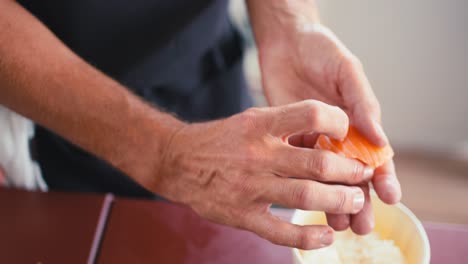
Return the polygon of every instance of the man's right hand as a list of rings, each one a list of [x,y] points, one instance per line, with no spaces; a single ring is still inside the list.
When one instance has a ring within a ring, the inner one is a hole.
[[[309,249],[329,245],[332,239],[332,228],[325,226],[296,226],[280,221],[269,214],[269,205],[273,203],[295,208],[322,210],[327,212],[346,214],[360,211],[363,202],[361,189],[328,183],[358,184],[371,176],[364,177],[365,168],[357,161],[345,159],[329,152],[295,147],[288,144],[288,137],[293,134],[323,133],[335,138],[341,138],[346,135],[348,123],[345,113],[338,109],[315,101],[307,101],[275,108],[253,109],[227,119],[206,123],[186,125],[167,114],[159,111],[144,103],[121,85],[90,65],[62,43],[52,32],[20,5],[14,1],[0,1],[0,87],[0,103],[58,134],[87,151],[107,161],[149,189],[172,200],[189,205],[202,216],[217,222],[253,231],[275,243]]]
[[[333,242],[333,230],[327,226],[298,226],[280,220],[269,213],[270,204],[277,204],[291,208],[322,211],[338,214],[355,214],[363,208],[364,198],[361,188],[335,184],[339,183],[352,185],[368,181],[373,173],[360,162],[342,157],[328,151],[295,147],[288,143],[288,138],[293,134],[322,133],[337,139],[343,139],[347,133],[348,117],[341,109],[313,100],[301,102],[278,107],[264,108],[253,108],[227,119],[205,123],[186,125],[171,138],[164,156],[163,165],[156,178],[147,188],[171,200],[188,205],[203,217],[215,222],[252,231],[276,244],[306,249],[313,249],[327,246]]]

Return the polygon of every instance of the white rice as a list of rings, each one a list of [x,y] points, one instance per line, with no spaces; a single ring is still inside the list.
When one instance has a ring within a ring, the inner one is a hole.
[[[311,264],[319,263],[336,264],[401,264],[405,263],[405,259],[398,246],[396,246],[392,240],[381,240],[376,232],[363,236],[356,235],[349,229],[343,232],[335,232],[335,241],[331,246],[315,250],[302,251],[304,263]]]

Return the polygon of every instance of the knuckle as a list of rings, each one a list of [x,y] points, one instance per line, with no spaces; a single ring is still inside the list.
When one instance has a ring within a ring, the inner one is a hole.
[[[304,173],[307,174],[315,171],[314,162],[313,157],[311,157],[304,155],[290,155],[290,157],[287,157],[291,160],[290,165],[291,167],[295,165],[293,164],[298,164],[300,167],[300,171],[304,170]]]
[[[317,101],[313,100],[308,100],[304,102],[306,106],[306,111],[305,117],[307,121],[308,119],[312,128],[312,129],[316,129],[321,126],[322,122],[322,116],[323,114],[322,109]]]
[[[354,163],[352,166],[352,171],[350,177],[350,181],[355,182],[361,182],[363,179],[364,171],[364,167],[356,162],[354,162]]]
[[[340,189],[336,191],[335,196],[335,200],[332,208],[335,212],[340,213],[338,212],[343,212],[346,206],[347,202],[347,194],[345,190],[341,189]]]
[[[269,240],[275,243],[280,243],[280,239],[277,236],[275,230],[271,224],[266,224],[264,228],[265,228],[262,233],[264,238]]]
[[[257,108],[250,108],[238,115],[239,121],[239,125],[242,133],[245,133],[250,134],[250,132],[255,130],[259,125],[260,119],[260,112],[261,110]]]
[[[325,179],[329,173],[330,170],[332,165],[332,161],[331,154],[327,152],[325,152],[318,154],[314,160],[313,158],[312,166],[314,167],[314,171],[316,172],[318,179]]]
[[[313,236],[311,236],[306,232],[300,232],[298,235],[298,240],[297,238],[298,244],[297,246],[302,249],[310,249],[314,248],[315,241],[314,240]]]
[[[272,229],[272,230],[263,236],[263,237],[271,242],[271,243],[282,246],[291,246],[293,245],[293,241],[291,241],[290,236],[289,234],[285,234],[280,232],[278,232],[274,229]]]
[[[313,190],[312,184],[309,182],[304,182],[304,184],[299,185],[296,189],[294,194],[295,198],[298,208],[306,209],[307,210],[311,201]]]
[[[275,229],[272,224],[268,223],[264,223],[262,228],[260,229],[251,230],[261,237],[271,242],[272,243],[280,245],[281,243],[282,242],[280,237],[278,237],[277,233],[275,230]]]
[[[318,105],[319,101],[318,101],[311,99],[306,99],[308,100],[304,100],[303,103],[308,110],[314,111],[318,109],[319,108]]]

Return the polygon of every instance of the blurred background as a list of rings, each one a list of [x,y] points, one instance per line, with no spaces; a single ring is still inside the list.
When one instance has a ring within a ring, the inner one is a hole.
[[[396,151],[397,170],[402,186],[404,194],[403,202],[416,212],[418,216],[424,220],[443,222],[468,224],[468,102],[468,36],[466,27],[468,27],[468,1],[460,0],[438,1],[434,0],[390,1],[375,0],[343,1],[317,0],[321,16],[322,22],[333,30],[349,49],[361,59],[374,90],[381,104],[385,129]],[[257,105],[266,105],[261,91],[261,78],[258,67],[257,56],[243,0],[231,0],[231,17],[245,37],[247,49],[245,61],[245,71],[256,100]]]

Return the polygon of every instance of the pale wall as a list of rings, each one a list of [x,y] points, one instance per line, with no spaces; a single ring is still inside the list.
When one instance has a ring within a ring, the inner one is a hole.
[[[461,142],[468,143],[468,1],[462,0],[396,0],[390,1],[378,0],[344,1],[318,0],[324,23],[331,27],[353,52],[359,56],[363,63],[376,93],[382,104],[385,127],[394,143],[400,145],[429,147],[433,146],[438,147],[445,145],[459,147]]]

